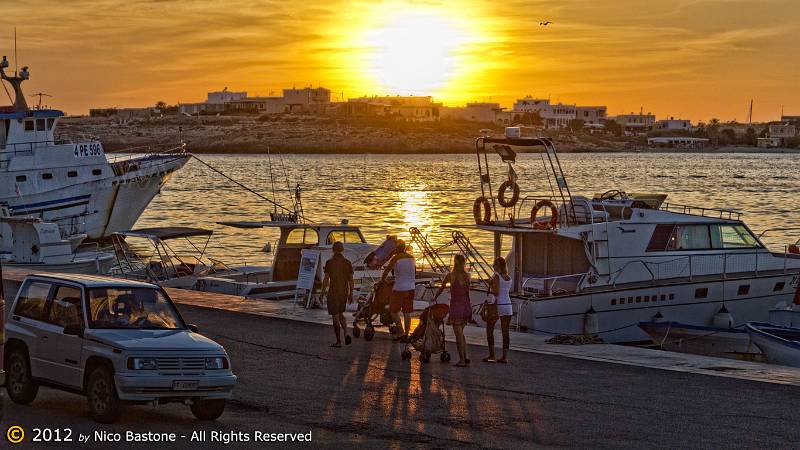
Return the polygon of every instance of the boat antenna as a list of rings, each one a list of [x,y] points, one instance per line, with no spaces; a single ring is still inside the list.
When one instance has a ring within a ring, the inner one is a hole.
[[[275,184],[272,164],[271,161],[271,152],[268,144],[267,149],[269,171],[273,201],[275,205],[277,204],[275,188]],[[274,206],[276,213],[278,207]]]
[[[15,60],[15,76],[19,75],[18,74],[18,63],[17,42],[17,34],[16,27],[14,27],[14,50],[15,56],[14,54]]]
[[[30,97],[37,97],[39,98],[38,102],[37,109],[40,110],[42,105],[42,97],[51,97],[53,96],[45,93],[40,93],[42,92],[35,94],[30,95],[32,96]]]

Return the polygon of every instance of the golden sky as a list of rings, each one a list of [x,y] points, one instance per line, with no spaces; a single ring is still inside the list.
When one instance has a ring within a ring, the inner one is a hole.
[[[0,49],[11,57],[13,53],[13,26],[18,28],[19,64],[31,66],[32,77],[25,90],[52,94],[49,104],[72,113],[85,113],[89,107],[150,105],[161,99],[169,103],[202,101],[207,91],[227,87],[257,95],[279,94],[282,87],[320,85],[333,89],[335,99],[372,94],[430,94],[450,105],[486,99],[510,106],[514,99],[528,94],[571,103],[608,105],[610,114],[644,110],[658,115],[704,120],[712,118],[745,120],[750,99],[755,99],[754,120],[777,119],[783,105],[787,114],[800,114],[800,0],[610,0],[402,1],[116,0],[14,0],[0,3]],[[538,25],[543,19],[554,22],[546,27]]]

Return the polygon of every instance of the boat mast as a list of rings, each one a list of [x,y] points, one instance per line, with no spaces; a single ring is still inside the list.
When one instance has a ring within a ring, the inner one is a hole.
[[[21,86],[22,82],[29,79],[29,71],[27,66],[22,67],[22,69],[19,73],[15,72],[14,76],[9,76],[5,73],[5,69],[9,67],[8,57],[4,56],[0,62],[0,78],[10,84],[14,90],[15,96],[13,107],[14,111],[19,112],[27,112],[29,109],[23,92]]]

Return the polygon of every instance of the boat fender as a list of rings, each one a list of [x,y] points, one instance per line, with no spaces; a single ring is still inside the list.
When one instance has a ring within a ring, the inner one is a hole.
[[[728,311],[726,307],[723,305],[718,312],[714,315],[713,320],[713,326],[717,328],[733,328],[734,322],[732,314]]]
[[[798,284],[795,291],[793,299],[793,304],[796,305],[800,305],[800,283],[798,283]]]
[[[518,202],[520,195],[520,189],[517,183],[511,180],[506,180],[500,185],[498,193],[498,203],[505,208],[509,208],[514,206]],[[512,195],[510,199],[506,199],[505,194],[509,188],[512,189]]]
[[[541,230],[554,230],[557,228],[558,218],[558,211],[555,205],[550,200],[541,200],[536,203],[531,212],[531,223],[533,228]],[[539,210],[543,207],[549,207],[551,212],[550,221],[543,223],[537,222],[537,217]]]
[[[583,328],[583,335],[596,335],[599,331],[599,321],[596,313],[592,306],[584,315]]]
[[[481,225],[485,225],[490,224],[491,220],[491,205],[489,201],[486,197],[482,196],[476,199],[473,206],[473,213],[476,224]]]

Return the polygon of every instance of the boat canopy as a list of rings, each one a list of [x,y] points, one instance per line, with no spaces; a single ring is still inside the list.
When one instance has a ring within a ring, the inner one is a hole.
[[[212,230],[188,227],[155,227],[151,228],[145,228],[123,232],[114,233],[123,236],[139,237],[151,239],[166,240],[199,236],[210,236],[214,233]]]

